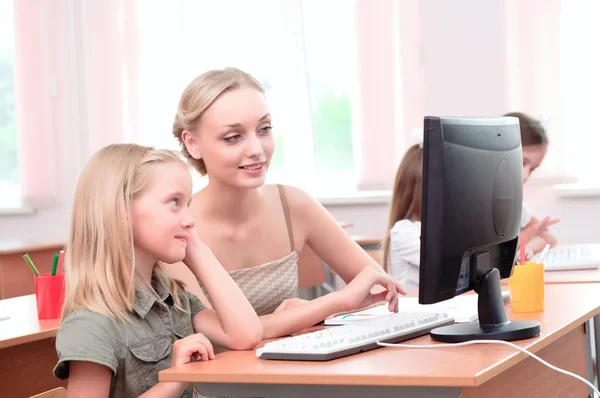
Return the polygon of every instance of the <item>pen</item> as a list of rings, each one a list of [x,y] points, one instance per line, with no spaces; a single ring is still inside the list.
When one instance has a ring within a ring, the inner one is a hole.
[[[23,256],[24,259],[27,264],[35,276],[39,276],[39,272],[33,263],[31,259],[28,254],[29,253],[24,253]]]
[[[55,252],[54,257],[51,271],[51,275],[54,276],[56,275],[57,267],[59,258],[59,254]]]
[[[64,256],[65,254],[64,250],[60,250],[59,255],[58,264],[56,273],[58,274],[61,272],[64,260]]]
[[[521,237],[520,248],[519,246],[520,251],[519,260],[519,264],[524,265],[526,261],[525,254],[526,239],[523,237]]]
[[[538,260],[539,265],[540,264],[544,264],[543,263],[548,254],[550,248],[550,244],[547,244],[543,250]]]

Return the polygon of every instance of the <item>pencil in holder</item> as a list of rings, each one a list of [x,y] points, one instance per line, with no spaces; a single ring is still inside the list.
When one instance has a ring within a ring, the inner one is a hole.
[[[38,318],[41,319],[56,319],[60,318],[64,297],[64,274],[61,274],[53,276],[50,274],[42,274],[34,277],[36,300],[37,304]]]
[[[509,279],[509,283],[511,307],[513,312],[537,312],[545,310],[545,297],[544,265],[536,262],[527,262],[522,265],[517,265],[513,267],[513,273]]]

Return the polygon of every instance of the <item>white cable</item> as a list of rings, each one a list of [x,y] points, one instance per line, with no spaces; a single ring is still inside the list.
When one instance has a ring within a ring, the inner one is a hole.
[[[430,348],[428,349],[437,348],[448,348],[476,344],[501,344],[510,346],[530,356],[550,368],[558,372],[577,379],[585,383],[600,397],[600,392],[594,385],[584,378],[576,374],[557,367],[547,362],[531,352],[510,342],[499,340],[472,340],[466,342],[451,344],[420,345],[386,343],[382,342],[377,342],[378,345],[383,346],[415,349]]]

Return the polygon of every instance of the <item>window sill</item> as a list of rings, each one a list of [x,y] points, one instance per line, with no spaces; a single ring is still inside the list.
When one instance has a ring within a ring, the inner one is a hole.
[[[381,191],[360,191],[350,192],[339,195],[316,195],[317,200],[324,206],[360,205],[383,204],[388,204],[391,198],[391,191],[387,190]]]
[[[526,187],[554,186],[561,185],[566,185],[575,183],[578,179],[575,177],[570,175],[550,172],[550,173],[534,173],[527,183]]]
[[[574,183],[572,184],[562,184],[554,186],[554,192],[557,197],[568,198],[587,198],[600,197],[600,185],[596,184],[580,184]]]
[[[37,210],[33,208],[25,205],[19,205],[21,206],[11,207],[0,207],[0,217],[5,216],[25,216],[34,214]]]

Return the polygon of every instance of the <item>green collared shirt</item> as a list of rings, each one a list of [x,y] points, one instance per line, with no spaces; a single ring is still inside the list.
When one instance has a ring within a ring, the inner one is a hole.
[[[79,310],[69,314],[61,324],[56,340],[56,347],[59,360],[54,370],[55,377],[62,379],[69,379],[69,361],[84,361],[93,362],[110,368],[113,373],[110,389],[110,397],[137,397],[158,383],[158,372],[170,367],[172,347],[175,340],[194,334],[192,318],[205,307],[197,297],[188,292],[182,299],[182,305],[186,312],[175,309],[173,305],[173,300],[166,286],[158,284],[155,288],[162,305],[149,290],[137,288],[135,295],[131,317],[132,323],[122,322],[112,317],[85,310]],[[184,393],[181,397],[192,397],[192,385]]]

